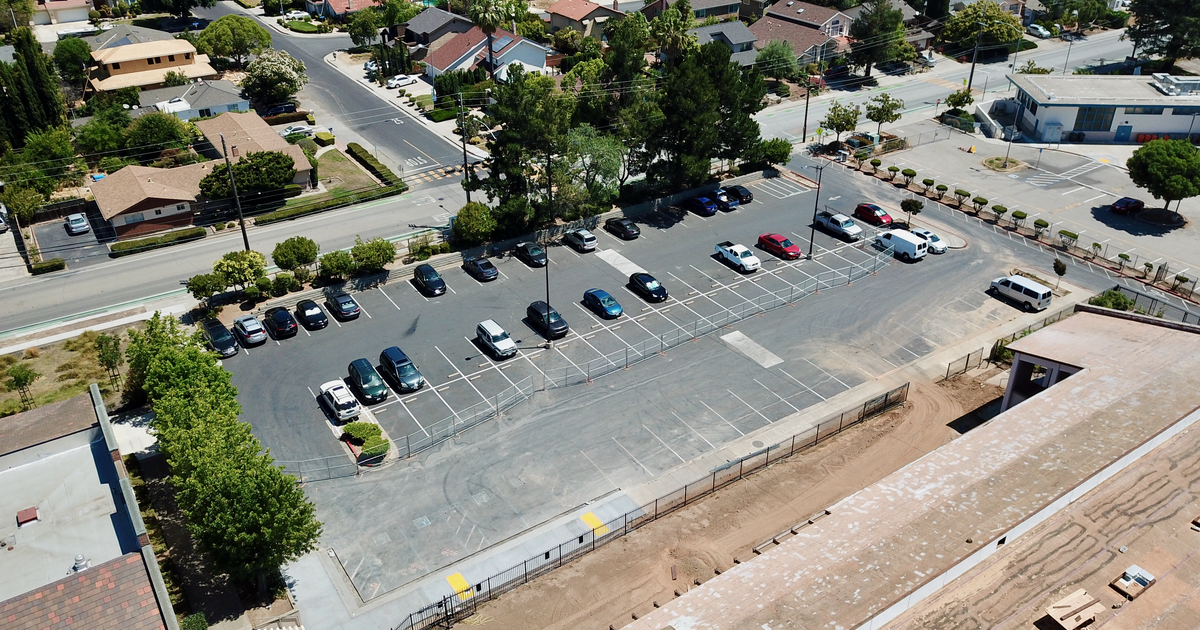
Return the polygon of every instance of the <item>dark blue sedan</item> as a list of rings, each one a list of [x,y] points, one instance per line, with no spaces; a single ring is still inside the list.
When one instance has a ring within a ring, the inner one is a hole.
[[[622,307],[612,296],[602,289],[594,288],[587,290],[584,294],[583,301],[584,305],[591,309],[601,316],[607,319],[616,318],[622,315],[623,311]]]
[[[684,209],[691,211],[700,216],[712,216],[716,214],[718,210],[718,206],[711,199],[702,196],[688,199],[682,204]]]

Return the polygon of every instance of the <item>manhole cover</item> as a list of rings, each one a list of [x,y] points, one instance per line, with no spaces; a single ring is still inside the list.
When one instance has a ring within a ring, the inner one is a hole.
[[[423,516],[413,521],[414,525],[417,529],[423,528],[430,525],[430,521],[427,517]]]
[[[372,541],[378,546],[384,546],[390,542],[390,537],[385,533],[380,533],[372,538]]]
[[[756,448],[761,448],[765,445],[762,441],[756,440],[752,442],[752,446]]]
[[[489,501],[489,496],[486,492],[482,491],[471,496],[477,504],[483,505]]]

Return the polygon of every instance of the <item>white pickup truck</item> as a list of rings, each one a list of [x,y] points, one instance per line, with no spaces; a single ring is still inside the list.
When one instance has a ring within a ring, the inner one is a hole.
[[[742,245],[726,241],[716,245],[715,250],[717,255],[722,257],[734,266],[745,272],[751,272],[757,270],[761,267],[761,262],[753,253],[750,249]]]
[[[832,213],[827,211],[823,211],[817,214],[816,223],[830,233],[834,235],[849,241],[856,241],[862,238],[863,234],[862,228],[855,224],[854,221],[845,215],[838,213]]]

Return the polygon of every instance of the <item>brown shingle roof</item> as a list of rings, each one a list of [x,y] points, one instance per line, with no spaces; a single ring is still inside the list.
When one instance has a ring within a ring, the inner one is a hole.
[[[0,625],[7,630],[50,630],[82,628],[120,628],[124,630],[159,630],[166,627],[140,552],[131,553],[0,603]]]
[[[228,112],[214,118],[196,122],[196,127],[203,133],[219,154],[223,155],[220,134],[224,135],[231,152],[231,160],[235,162],[248,153],[263,151],[277,151],[293,157],[295,169],[299,172],[309,171],[311,167],[302,149],[296,145],[291,145],[254,112]]]
[[[123,168],[92,184],[91,190],[104,219],[108,220],[148,200],[161,200],[163,206],[173,202],[194,202],[200,193],[199,183],[211,170],[215,162],[204,162],[168,169],[164,169],[132,165]]]
[[[791,41],[795,53],[799,56],[803,55],[811,48],[824,44],[832,38],[817,30],[791,21],[778,18],[768,14],[749,27],[751,32],[757,37],[756,47],[760,49],[765,46],[768,41],[775,40]]]
[[[784,0],[773,5],[767,10],[767,15],[775,15],[790,20],[812,24],[819,27],[827,22],[839,13],[837,9],[808,3],[800,1],[793,1]]]
[[[579,22],[586,18],[596,10],[604,11],[608,15],[624,15],[623,13],[587,0],[559,0],[546,11],[550,14],[557,14],[563,16],[569,20]]]

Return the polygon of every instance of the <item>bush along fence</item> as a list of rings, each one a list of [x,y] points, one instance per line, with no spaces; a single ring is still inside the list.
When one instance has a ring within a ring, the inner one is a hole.
[[[990,200],[965,189],[955,189],[913,171],[911,175],[882,165],[881,159],[859,160],[852,168],[910,193],[939,203],[944,206],[972,215],[982,221],[988,221],[997,227],[1035,241],[1053,250],[1101,267],[1115,274],[1123,276],[1194,302],[1200,274],[1182,275],[1188,271],[1172,272],[1172,263],[1156,258],[1151,261],[1132,251],[1119,251],[1108,244],[1094,241],[1085,234],[1063,229],[1055,229],[1048,221],[1038,218],[1031,220],[1027,213],[1017,210],[1009,211],[1002,201]]]
[[[421,630],[432,627],[445,628],[474,614],[478,606],[648,524],[789,456],[806,451],[849,428],[879,415],[906,401],[910,384],[905,384],[842,413],[831,417],[804,432],[724,465],[699,479],[602,525],[581,536],[574,538],[495,575],[480,579],[466,589],[446,596],[439,601],[411,614],[393,630]]]
[[[1044,318],[1017,332],[996,340],[991,349],[988,360],[994,363],[1011,361],[1012,351],[1007,348],[1008,344],[1023,337],[1072,315],[1075,311],[1074,306],[1070,306]]]

